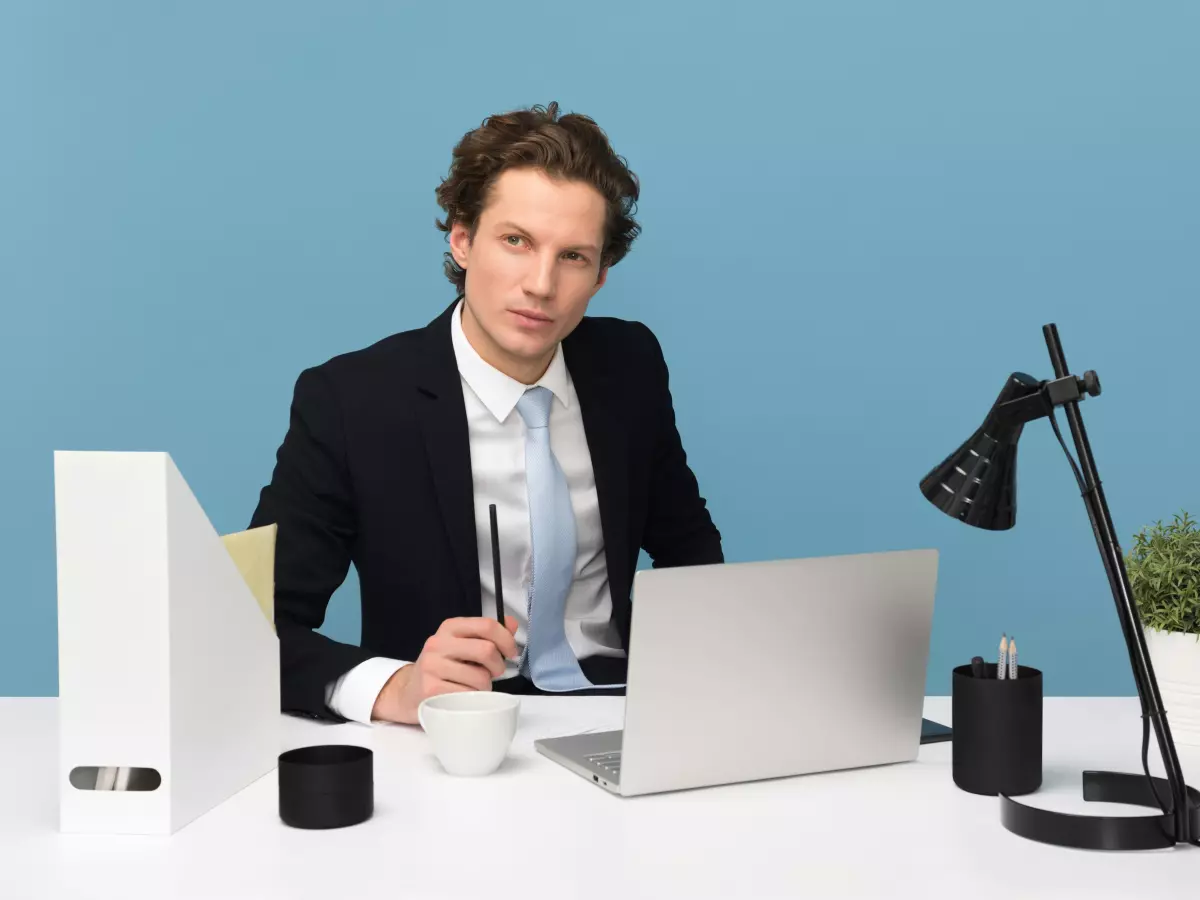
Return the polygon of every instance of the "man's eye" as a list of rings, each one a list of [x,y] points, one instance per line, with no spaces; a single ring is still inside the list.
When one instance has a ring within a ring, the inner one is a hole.
[[[506,241],[512,246],[519,246],[523,239],[517,235],[510,235],[506,237]]]
[[[586,261],[586,258],[579,253],[575,251],[568,251],[563,255],[571,261]]]

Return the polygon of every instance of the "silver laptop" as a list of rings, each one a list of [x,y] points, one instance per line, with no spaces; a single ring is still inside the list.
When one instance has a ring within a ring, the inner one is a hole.
[[[914,760],[920,747],[923,703],[938,563],[937,550],[913,550],[816,558],[645,570],[636,571],[623,730],[537,740],[537,751],[612,793],[627,796]]]

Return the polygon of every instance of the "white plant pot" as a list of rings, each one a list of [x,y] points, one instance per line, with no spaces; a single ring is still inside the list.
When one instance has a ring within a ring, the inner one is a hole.
[[[1158,631],[1147,627],[1144,631],[1152,663],[1173,737],[1177,745],[1200,748],[1200,642],[1196,634]]]

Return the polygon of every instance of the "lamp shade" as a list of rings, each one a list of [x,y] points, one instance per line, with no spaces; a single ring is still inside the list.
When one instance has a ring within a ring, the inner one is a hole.
[[[989,530],[1005,530],[1014,526],[1016,515],[1016,485],[1017,445],[1025,422],[1013,416],[1007,404],[1037,393],[1041,387],[1040,381],[1022,373],[1012,373],[1006,382],[984,422],[973,435],[921,480],[921,490],[926,498],[945,513],[970,525]]]

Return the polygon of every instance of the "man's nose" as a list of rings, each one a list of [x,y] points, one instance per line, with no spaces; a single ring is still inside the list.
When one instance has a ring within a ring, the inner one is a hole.
[[[556,272],[554,257],[547,254],[538,254],[531,261],[526,271],[523,287],[526,294],[547,301],[553,297],[554,291]]]

